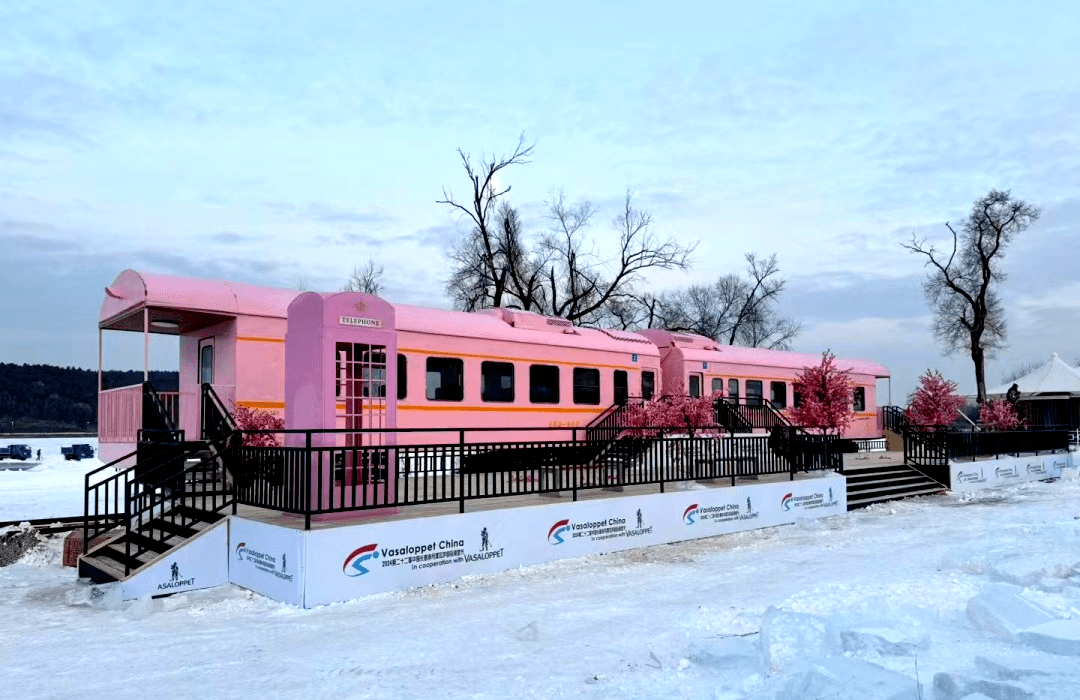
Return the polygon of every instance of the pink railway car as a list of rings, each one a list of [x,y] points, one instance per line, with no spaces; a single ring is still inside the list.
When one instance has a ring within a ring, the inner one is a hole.
[[[719,345],[703,337],[652,330],[639,333],[574,327],[565,320],[506,308],[467,313],[390,303],[362,293],[316,294],[278,288],[124,271],[106,289],[98,331],[142,331],[147,349],[149,333],[179,335],[179,392],[161,396],[177,426],[193,439],[200,435],[201,385],[208,382],[226,405],[268,410],[284,416],[289,428],[571,427],[585,425],[622,398],[684,391],[711,393],[714,386],[741,397],[767,397],[780,409],[792,403],[791,382],[802,367],[819,362],[820,356]],[[142,386],[99,390],[99,436],[102,460],[110,461],[133,451],[142,422]],[[848,437],[877,437],[875,379],[889,377],[885,367],[860,360],[840,360],[853,374],[857,419]],[[537,439],[536,434],[513,437],[500,432],[500,439]]]
[[[657,329],[647,329],[639,332],[655,344],[661,356],[662,391],[664,395],[684,392],[693,396],[708,395],[721,390],[728,402],[751,407],[766,402],[782,413],[799,399],[794,390],[794,380],[803,368],[820,363],[822,356],[784,351],[724,345],[703,336]],[[890,378],[889,370],[883,366],[869,361],[837,358],[837,365],[848,372],[851,384],[854,415],[844,437],[859,439],[881,438],[882,431],[877,418],[876,388],[878,379]]]

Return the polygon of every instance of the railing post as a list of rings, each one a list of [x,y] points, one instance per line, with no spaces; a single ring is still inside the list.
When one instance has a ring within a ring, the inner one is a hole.
[[[665,480],[664,478],[667,446],[664,439],[665,435],[661,430],[660,435],[660,458],[658,466],[659,477],[660,493],[664,493],[665,487]]]
[[[89,504],[89,488],[90,476],[86,475],[84,479],[84,505],[83,528],[83,553],[84,555],[88,553],[88,544],[89,536],[88,532],[89,528],[89,520],[88,516]]]
[[[459,452],[457,462],[457,468],[459,479],[459,513],[465,513],[465,475],[462,468],[465,454],[465,430],[459,430]]]
[[[311,491],[312,463],[312,435],[310,429],[306,433],[305,447],[306,461],[303,480],[304,486],[304,491],[303,496],[304,500],[305,530],[310,530],[311,526],[311,499],[312,495]],[[320,473],[319,477],[321,482],[321,468],[322,462],[320,454],[319,464],[320,466]]]

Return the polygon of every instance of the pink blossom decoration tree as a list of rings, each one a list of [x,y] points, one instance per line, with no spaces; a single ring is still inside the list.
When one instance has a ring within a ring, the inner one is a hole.
[[[1019,427],[1021,422],[1012,404],[1005,400],[999,399],[990,401],[980,407],[979,422],[985,427],[995,430],[1011,430]]]
[[[800,395],[802,402],[788,410],[788,416],[793,424],[824,435],[832,434],[839,435],[850,426],[853,413],[853,394],[848,370],[840,370],[831,351],[824,351],[820,364],[804,368],[794,381],[794,391]]]
[[[235,407],[234,418],[239,430],[244,431],[255,431],[262,430],[279,431],[284,430],[284,419],[270,412],[260,409],[252,409],[239,405]],[[281,442],[277,435],[265,433],[255,434],[249,434],[245,433],[243,437],[243,445],[248,446],[273,447],[281,446]]]
[[[958,416],[958,411],[965,403],[965,399],[956,394],[956,383],[945,379],[938,371],[928,370],[920,377],[919,386],[909,399],[909,405],[905,413],[907,420],[915,426],[943,427],[952,424]]]
[[[672,395],[659,397],[630,407],[621,422],[623,434],[632,437],[656,437],[662,434],[688,434],[691,438],[701,435],[716,437],[719,433],[719,427],[716,421],[714,403],[723,397],[723,391],[718,391],[710,396],[691,397],[681,392]]]

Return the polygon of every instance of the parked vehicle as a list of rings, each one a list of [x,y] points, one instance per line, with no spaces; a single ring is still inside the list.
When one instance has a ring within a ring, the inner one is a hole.
[[[69,447],[62,447],[61,450],[65,460],[74,460],[79,461],[84,458],[94,458],[94,450],[92,446],[88,444],[75,444]]]
[[[26,460],[31,458],[32,454],[31,448],[27,445],[23,444],[16,444],[4,447],[0,447],[0,460],[7,458],[22,460]]]

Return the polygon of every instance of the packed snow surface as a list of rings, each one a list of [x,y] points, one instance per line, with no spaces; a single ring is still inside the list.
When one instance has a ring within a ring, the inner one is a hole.
[[[7,438],[0,435],[0,445],[28,444],[33,452],[33,458],[24,462],[7,459],[0,461],[0,521],[25,520],[82,515],[84,510],[84,478],[86,473],[103,465],[95,458],[67,461],[61,453],[61,447],[76,444],[90,444],[97,455],[98,442],[96,438],[77,437],[55,438]],[[37,459],[37,450],[41,450],[41,461]]]
[[[881,505],[820,521],[538,566],[310,610],[298,609],[235,587],[122,603],[108,587],[90,588],[56,563],[59,541],[0,571],[0,648],[4,677],[0,697],[35,698],[107,697],[116,700],[159,698],[592,698],[825,699],[1075,699],[1080,693],[1080,482],[1069,469],[1069,478],[973,495],[931,497]]]

